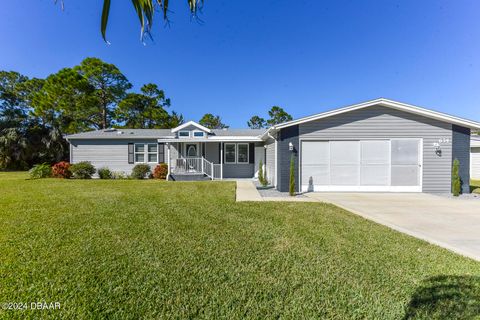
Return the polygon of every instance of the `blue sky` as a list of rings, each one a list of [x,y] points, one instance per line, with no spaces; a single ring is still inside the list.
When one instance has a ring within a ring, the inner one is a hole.
[[[28,76],[43,77],[64,67],[77,65],[84,57],[95,56],[115,64],[124,72],[137,90],[143,83],[156,82],[172,100],[172,109],[182,113],[187,120],[197,120],[206,112],[218,113],[230,127],[245,127],[247,119],[256,114],[264,116],[271,105],[280,105],[296,118],[338,107],[379,97],[386,97],[480,121],[480,0],[352,1],[336,0],[328,1],[277,0],[235,1],[205,0],[201,24],[191,21],[185,0],[171,0],[171,28],[165,28],[158,14],[153,33],[154,41],[144,46],[139,40],[139,26],[129,0],[113,0],[108,35],[111,46],[104,43],[98,31],[102,0],[65,0],[65,11],[49,0],[0,1],[0,69],[18,71]]]

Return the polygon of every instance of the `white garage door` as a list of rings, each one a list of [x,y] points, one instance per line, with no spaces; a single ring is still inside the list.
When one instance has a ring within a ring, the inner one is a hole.
[[[470,167],[471,165],[471,178],[474,179],[480,179],[480,147],[472,147],[471,150]]]
[[[421,192],[421,139],[393,139],[388,140],[333,141],[303,141],[301,148],[301,177],[302,191],[388,191]]]

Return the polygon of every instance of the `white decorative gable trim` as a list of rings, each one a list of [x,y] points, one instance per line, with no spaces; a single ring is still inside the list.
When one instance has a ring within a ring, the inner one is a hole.
[[[205,132],[209,133],[213,132],[210,129],[203,126],[193,121],[189,121],[185,123],[173,129],[172,128],[172,133],[178,132],[179,131],[190,126],[193,126]]]
[[[443,113],[407,104],[383,98],[380,98],[362,103],[313,115],[276,125],[270,129],[275,130],[320,119],[329,117],[340,114],[373,106],[378,105],[407,112],[424,116],[430,118],[473,129],[480,129],[480,123],[473,121],[453,116]]]

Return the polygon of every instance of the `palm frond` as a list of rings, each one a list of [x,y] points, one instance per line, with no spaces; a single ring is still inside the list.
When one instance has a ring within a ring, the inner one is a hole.
[[[141,29],[141,39],[143,40],[145,34],[150,35],[151,27],[152,29],[155,10],[155,2],[159,7],[163,14],[164,21],[168,22],[168,12],[169,0],[132,0],[132,3],[139,20]],[[106,38],[106,31],[107,27],[111,0],[104,0],[101,21],[101,33],[104,41],[108,42]],[[204,0],[187,0],[190,12],[195,17],[197,13],[203,6]]]

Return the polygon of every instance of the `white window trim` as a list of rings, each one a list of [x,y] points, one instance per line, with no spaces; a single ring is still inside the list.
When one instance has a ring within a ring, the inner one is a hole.
[[[145,163],[146,160],[145,155],[146,151],[145,148],[145,144],[143,143],[135,143],[134,146],[134,163]],[[138,145],[143,145],[144,149],[144,151],[142,152],[137,152],[137,148],[135,147]],[[143,154],[144,158],[144,161],[137,161],[137,154]]]
[[[204,138],[205,136],[205,132],[200,130],[193,130],[192,133],[192,138]],[[195,132],[196,134],[197,132],[202,134],[202,136],[195,136]]]
[[[236,164],[237,154],[237,147],[235,143],[224,143],[224,150],[225,148],[224,157],[224,163],[227,164]],[[228,145],[233,145],[234,147],[235,156],[235,160],[232,162],[227,161],[227,154],[226,150]]]
[[[249,164],[249,159],[250,161],[249,154],[249,144],[247,143],[238,143],[236,146],[236,160],[237,164]],[[246,162],[240,162],[239,159],[239,150],[238,150],[240,145],[246,145],[247,147],[247,153]]]
[[[149,164],[158,163],[159,158],[158,153],[159,150],[158,149],[159,147],[157,143],[135,143],[134,146],[134,163],[137,164],[143,164],[141,163]],[[149,152],[148,149],[148,145],[156,145],[157,149],[157,151],[155,152]],[[148,161],[150,153],[151,154],[155,154],[156,156],[156,160],[157,161],[153,162]],[[138,145],[143,145],[144,147],[144,151],[142,152],[137,152],[136,150],[136,146]],[[144,158],[144,161],[137,161],[136,155],[138,154],[143,154]]]
[[[190,138],[191,136],[191,131],[187,130],[182,130],[178,132],[178,138]],[[181,136],[181,133],[183,133],[186,132],[188,133],[188,136]]]
[[[145,147],[146,155],[146,159],[145,157],[146,162],[144,163],[158,163],[159,158],[158,155],[159,147],[157,143],[147,143],[145,144],[146,148]],[[156,145],[156,151],[154,152],[149,152],[148,150],[148,146],[151,145]],[[155,154],[156,158],[156,161],[152,162],[148,161],[149,159],[149,155],[152,155],[150,154]]]

